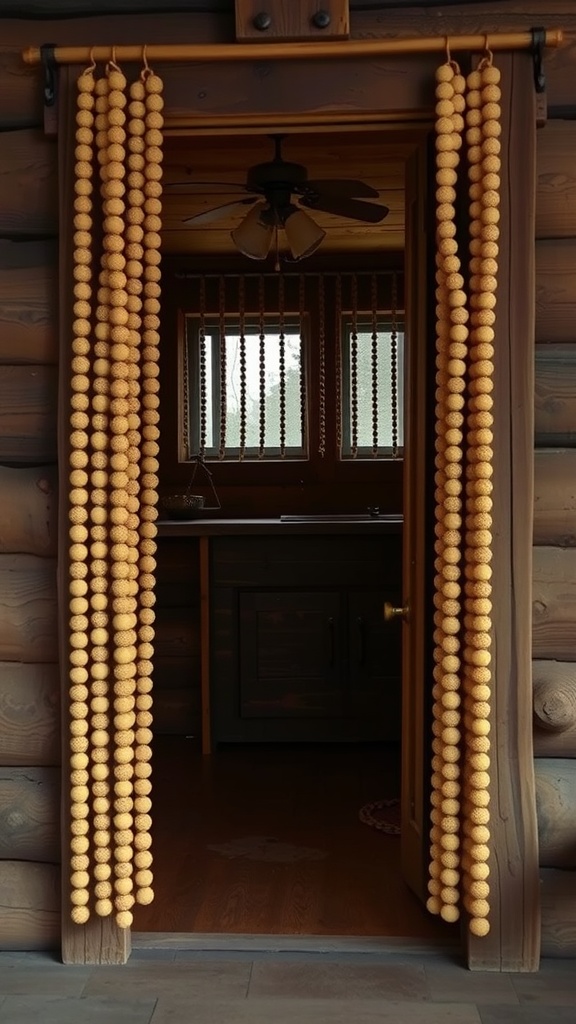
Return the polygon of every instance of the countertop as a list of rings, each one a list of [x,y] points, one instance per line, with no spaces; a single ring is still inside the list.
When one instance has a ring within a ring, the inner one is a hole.
[[[368,515],[324,514],[326,515],[293,516],[270,518],[199,518],[188,520],[159,519],[157,522],[159,537],[255,535],[306,535],[396,533],[400,532],[404,518],[398,514],[372,516]]]

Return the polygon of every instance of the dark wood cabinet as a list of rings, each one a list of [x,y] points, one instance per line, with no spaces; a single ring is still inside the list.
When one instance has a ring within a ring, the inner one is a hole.
[[[384,623],[383,608],[385,600],[399,602],[401,586],[398,534],[374,537],[262,538],[214,540],[211,570],[212,586],[211,697],[214,742],[339,742],[399,740],[400,734],[401,694],[401,630],[398,622]]]
[[[239,613],[240,617],[240,714],[242,718],[267,718],[288,719],[342,716],[345,712],[345,675],[343,671],[342,600],[339,592],[257,591],[240,593]]]

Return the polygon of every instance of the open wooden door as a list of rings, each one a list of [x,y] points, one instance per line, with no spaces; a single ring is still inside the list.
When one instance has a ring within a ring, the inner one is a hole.
[[[427,311],[426,236],[426,144],[424,139],[406,163],[406,238],[405,383],[404,466],[403,601],[401,842],[402,871],[405,882],[425,902],[428,856],[428,793],[425,787],[427,764],[428,694],[426,676],[426,463],[426,410],[427,372],[426,315]]]

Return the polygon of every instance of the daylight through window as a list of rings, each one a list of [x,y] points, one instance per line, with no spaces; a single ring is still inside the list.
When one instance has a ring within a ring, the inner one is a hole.
[[[182,312],[182,426],[181,461],[197,458],[224,461],[280,461],[397,459],[403,456],[403,412],[404,330],[401,295],[401,274],[360,272],[226,276],[192,274],[190,306]]]

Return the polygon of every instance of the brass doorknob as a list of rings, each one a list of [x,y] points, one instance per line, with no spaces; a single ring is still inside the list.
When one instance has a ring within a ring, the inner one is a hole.
[[[401,618],[405,622],[409,622],[409,605],[407,604],[403,607],[397,607],[392,604],[392,602],[386,601],[384,605],[383,613],[385,622],[390,622],[397,618]]]

